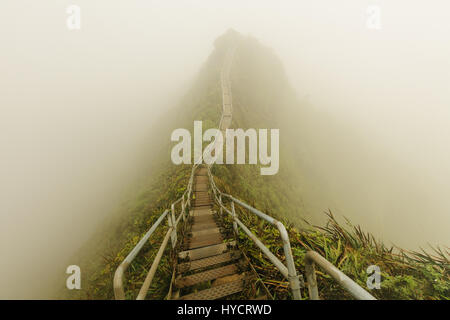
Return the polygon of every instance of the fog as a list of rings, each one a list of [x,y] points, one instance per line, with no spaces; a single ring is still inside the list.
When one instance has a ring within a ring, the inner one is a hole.
[[[450,174],[450,89],[449,5],[444,1],[369,1],[215,1],[108,1],[104,0],[44,1],[3,0],[0,34],[0,241],[1,264],[0,298],[46,298],[48,284],[65,272],[67,259],[86,241],[105,217],[117,208],[125,192],[141,178],[151,147],[170,137],[155,136],[151,129],[164,119],[165,111],[178,101],[213,48],[213,40],[229,28],[255,36],[278,54],[301,101],[298,111],[299,127],[298,145],[291,146],[302,156],[299,164],[303,176],[305,211],[312,220],[321,221],[322,212],[328,208],[351,219],[387,242],[410,248],[428,243],[449,245]],[[81,6],[81,31],[68,30],[66,8],[70,3]],[[381,9],[381,30],[366,28],[366,8],[377,3]]]

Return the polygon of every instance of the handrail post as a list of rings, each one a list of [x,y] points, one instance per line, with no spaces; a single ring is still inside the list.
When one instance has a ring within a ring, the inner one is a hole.
[[[174,223],[175,219],[175,206],[172,202],[171,207],[171,212],[172,220]]]
[[[232,201],[231,200],[231,205],[233,221],[233,228],[234,232],[236,235],[237,236],[239,235],[236,219],[237,218],[235,210],[234,202]]]
[[[291,248],[288,234],[286,229],[284,225],[280,222],[276,221],[276,225],[280,233],[281,238],[283,243],[283,247],[286,260],[286,263],[288,271],[288,278],[290,285],[291,290],[294,298],[294,300],[301,300],[300,285],[299,277],[297,274]]]
[[[182,200],[182,216],[184,222],[186,218],[185,213],[185,206],[184,195],[183,193]]]
[[[171,215],[168,216],[168,221],[169,227],[173,227],[173,229],[171,233],[171,240],[172,248],[175,248],[177,240],[177,232],[175,216],[175,211],[174,204],[172,204],[171,207]]]
[[[311,300],[319,300],[319,296],[317,282],[314,263],[311,259],[305,259],[305,271],[308,288],[309,295]]]
[[[189,189],[187,197],[187,204],[190,209],[191,204],[191,200],[192,184],[192,175],[194,171],[192,171],[191,176],[189,183]]]
[[[223,214],[222,201],[222,197],[220,193],[219,198],[219,209],[220,215],[222,218]]]

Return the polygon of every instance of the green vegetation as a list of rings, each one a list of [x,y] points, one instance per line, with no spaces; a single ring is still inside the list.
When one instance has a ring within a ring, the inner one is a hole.
[[[174,166],[170,160],[170,135],[173,130],[181,127],[192,129],[193,121],[197,119],[204,119],[203,124],[205,129],[216,126],[217,118],[221,108],[221,96],[219,78],[223,51],[215,51],[209,58],[197,76],[192,87],[183,98],[179,106],[167,112],[166,119],[155,129],[155,137],[164,137],[164,141],[160,144],[158,149],[152,150],[157,156],[153,157],[155,163],[148,172],[150,177],[142,184],[141,189],[132,196],[123,205],[98,231],[95,236],[88,240],[71,261],[76,261],[83,273],[82,278],[82,289],[70,291],[62,287],[56,294],[58,298],[67,299],[114,299],[113,280],[115,270],[129,253],[139,240],[170,204],[180,197],[186,188],[191,170],[191,165]],[[147,274],[168,227],[166,222],[158,228],[125,273],[125,287],[127,299],[135,298]],[[170,255],[165,253],[148,293],[152,299],[163,299],[168,291],[172,271],[170,267]]]
[[[325,227],[314,227],[304,220],[303,204],[301,198],[302,190],[295,181],[301,181],[301,174],[296,167],[296,154],[287,147],[295,143],[288,137],[296,137],[295,132],[297,124],[295,119],[291,119],[294,109],[299,107],[294,94],[289,85],[280,61],[270,49],[263,46],[255,39],[239,37],[239,43],[232,71],[234,113],[232,126],[242,128],[280,128],[280,132],[286,132],[281,136],[280,151],[280,172],[274,176],[260,176],[258,165],[234,166],[217,166],[213,168],[217,184],[222,191],[232,194],[260,210],[280,220],[287,226],[296,263],[299,271],[304,274],[304,255],[309,250],[315,250],[335,265],[360,285],[366,289],[367,267],[374,264],[381,268],[382,276],[381,290],[371,290],[372,295],[380,299],[450,299],[449,259],[449,252],[438,248],[431,248],[433,255],[426,252],[410,252],[397,248],[388,248],[358,226],[353,226],[347,221],[347,226],[340,225],[331,212],[326,212],[328,221]],[[266,285],[277,299],[283,299],[289,296],[288,284],[278,271],[261,254],[259,250],[245,234],[241,233],[240,240]],[[277,230],[260,219],[239,209],[240,219],[282,260],[283,254]],[[341,288],[327,275],[317,269],[317,274],[320,296],[325,299],[351,299],[350,295]],[[308,295],[306,287],[302,293],[306,299]]]
[[[170,165],[161,170],[161,174],[145,186],[141,192],[137,193],[136,197],[123,205],[123,212],[111,222],[106,231],[100,232],[80,251],[80,257],[76,261],[81,261],[80,266],[83,271],[83,278],[82,289],[70,291],[62,289],[61,296],[66,299],[114,299],[113,280],[115,270],[141,238],[170,204],[183,194],[188,181],[191,170],[190,166],[180,166]],[[147,274],[152,261],[167,230],[167,221],[160,226],[140,253],[129,267],[125,274],[125,284],[127,298],[135,298]],[[167,293],[172,271],[169,262],[170,255],[164,255],[152,286],[149,291],[149,295],[162,299]],[[94,250],[89,249],[94,245]]]
[[[296,265],[301,274],[305,273],[304,258],[307,251],[313,250],[318,252],[361,286],[367,289],[366,283],[367,277],[366,268],[371,265],[377,265],[382,271],[381,289],[369,291],[378,299],[449,299],[450,295],[449,253],[439,248],[432,248],[434,254],[407,251],[392,247],[388,248],[378,241],[371,235],[362,231],[361,226],[352,226],[349,221],[346,227],[340,225],[331,212],[327,212],[328,222],[325,227],[316,227],[310,226],[301,230],[297,229],[291,222],[282,215],[271,212],[270,214],[281,221],[287,226]],[[241,243],[241,247],[251,259],[252,263],[266,285],[276,299],[287,299],[291,294],[288,288],[288,283],[274,266],[262,255],[260,251],[244,233],[240,232],[239,238]],[[284,258],[283,250],[278,230],[254,215],[240,208],[236,207],[238,215],[243,222],[282,262]],[[350,295],[336,283],[333,279],[316,268],[320,298],[325,299],[353,299]],[[225,191],[240,189],[239,185],[235,185],[223,175],[224,179],[217,178],[216,183],[220,189]],[[250,196],[244,200],[261,210],[271,201],[259,196],[254,197]],[[307,288],[303,288],[302,292],[303,298],[309,298]],[[216,167],[216,171],[222,171],[224,167]],[[233,171],[232,166],[225,170]]]
[[[323,227],[310,226],[303,218],[301,191],[292,177],[299,177],[295,164],[295,155],[288,149],[289,141],[282,135],[280,149],[280,172],[274,176],[261,176],[258,165],[213,166],[217,186],[223,191],[232,194],[258,209],[282,221],[287,227],[297,268],[304,275],[304,255],[309,250],[315,250],[362,286],[366,288],[367,268],[370,264],[380,266],[382,273],[381,289],[370,292],[379,299],[450,299],[449,251],[432,248],[433,254],[406,251],[387,247],[357,226],[339,224],[331,212],[327,212],[329,222]],[[280,63],[271,50],[262,46],[255,40],[229,32],[215,41],[215,49],[201,70],[192,88],[183,99],[183,103],[168,117],[174,121],[163,129],[169,138],[171,130],[180,127],[191,128],[194,120],[203,120],[205,128],[217,126],[221,110],[221,96],[219,78],[222,61],[231,37],[238,45],[231,73],[233,88],[233,126],[241,128],[279,128],[283,130],[292,130],[293,122],[288,116],[296,100],[288,84]],[[63,298],[113,299],[112,283],[115,270],[134,246],[164,210],[185,191],[190,172],[190,166],[175,166],[170,163],[170,146],[162,143],[161,153],[165,158],[156,170],[160,174],[148,182],[132,200],[125,204],[119,215],[80,251],[83,258],[81,266],[88,278],[80,292],[64,292]],[[241,233],[239,237],[242,249],[247,253],[260,277],[276,299],[289,299],[288,283],[281,275],[262,255],[247,236]],[[156,232],[126,272],[126,296],[131,299],[136,296],[167,229],[166,225]],[[257,217],[237,208],[240,219],[283,261],[283,253],[277,230]],[[147,296],[153,299],[162,299],[167,294],[171,276],[170,256],[165,254]],[[317,269],[317,274],[320,296],[324,299],[350,299],[351,297],[328,276]],[[304,298],[308,298],[307,288],[301,290]]]

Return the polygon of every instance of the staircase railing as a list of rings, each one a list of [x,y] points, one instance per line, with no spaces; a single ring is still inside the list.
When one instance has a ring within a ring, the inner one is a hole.
[[[308,251],[305,257],[305,265],[307,282],[309,294],[311,300],[319,300],[319,297],[317,283],[315,269],[314,265],[316,264],[319,266],[329,275],[335,280],[346,290],[355,298],[361,300],[376,300],[376,298],[374,297],[332,264],[323,257],[318,253],[314,251]]]
[[[300,281],[296,271],[291,249],[289,237],[285,227],[282,223],[260,211],[237,199],[227,194],[221,192],[216,186],[210,170],[211,165],[207,165],[210,183],[214,194],[215,201],[219,206],[221,216],[224,210],[233,217],[233,228],[235,233],[238,234],[238,225],[261,250],[275,266],[285,278],[289,281],[294,299],[301,300],[300,287]],[[240,205],[278,228],[281,236],[286,262],[286,266],[240,221],[236,214],[235,208],[235,204]],[[219,129],[224,133],[229,126],[224,124],[224,117],[229,117],[228,125],[232,121],[232,96],[229,75],[232,61],[235,53],[236,47],[228,51],[224,67],[221,73],[221,83],[223,99],[223,104],[222,113],[219,124]],[[222,196],[229,198],[231,205],[231,209],[228,209],[223,203]],[[224,96],[228,96],[227,100]]]
[[[216,203],[219,205],[221,216],[225,210],[233,219],[233,230],[238,235],[238,225],[243,231],[253,241],[289,282],[294,299],[298,300],[301,298],[300,291],[300,281],[296,271],[288,235],[285,227],[281,222],[254,208],[242,201],[228,194],[221,192],[216,185],[209,167],[207,167],[210,182]],[[355,298],[361,300],[375,300],[377,299],[338,269],[318,253],[314,251],[308,251],[304,258],[305,263],[306,275],[309,294],[311,300],[319,300],[318,290],[315,269],[315,264],[321,267],[324,272],[329,275]],[[236,204],[246,209],[250,212],[265,220],[278,228],[283,244],[283,248],[285,256],[286,266],[247,228],[237,216],[235,208]],[[227,198],[231,204],[230,210],[223,204],[223,198]]]
[[[141,300],[145,298],[170,238],[172,244],[172,248],[175,248],[177,241],[177,235],[178,225],[181,219],[186,220],[186,209],[191,207],[191,201],[194,174],[197,167],[197,165],[193,165],[187,188],[181,197],[171,204],[171,209],[166,209],[131,251],[117,269],[116,269],[113,282],[115,299],[118,300],[125,300],[124,284],[124,273],[135,258],[148,241],[157,228],[161,225],[165,218],[167,217],[169,227],[147,275],[137,297],[137,300]],[[180,213],[176,218],[176,206],[181,204]]]
[[[221,192],[216,185],[209,167],[208,168],[208,175],[216,203],[219,205],[220,214],[222,215],[225,210],[233,219],[233,228],[235,233],[238,234],[238,226],[242,229],[247,236],[251,239],[289,282],[292,293],[295,300],[301,300],[300,287],[300,281],[295,266],[288,234],[284,225],[279,221],[241,201],[228,194]],[[282,242],[285,257],[286,265],[271,252],[240,220],[236,214],[235,205],[236,204],[244,208],[273,225],[279,230]],[[231,204],[231,208],[229,209],[223,204],[223,197],[227,198]]]

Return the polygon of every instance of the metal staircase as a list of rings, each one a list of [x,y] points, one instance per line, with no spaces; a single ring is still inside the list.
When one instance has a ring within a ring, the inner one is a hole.
[[[212,210],[213,202],[208,192],[208,176],[206,167],[200,167],[195,174],[194,183],[194,195],[193,206],[189,216],[190,221],[187,234],[181,246],[185,250],[178,253],[178,262],[174,284],[177,289],[172,298],[188,300],[219,299],[239,292],[244,289],[245,272],[241,271],[245,268],[240,251],[236,249],[236,242],[229,238],[224,234],[216,213]],[[202,290],[196,290],[197,285],[208,287]]]

